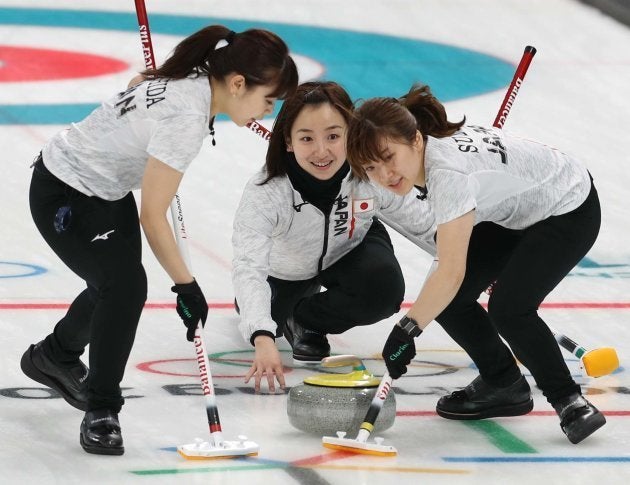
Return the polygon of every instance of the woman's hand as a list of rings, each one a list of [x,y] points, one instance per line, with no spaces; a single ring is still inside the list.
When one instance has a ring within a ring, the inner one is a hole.
[[[407,368],[416,354],[415,339],[402,329],[399,325],[395,325],[392,330],[385,344],[382,352],[382,356],[388,371],[392,379],[397,379],[407,372]]]
[[[283,371],[283,367],[280,355],[273,338],[265,335],[258,335],[254,341],[255,347],[255,354],[254,361],[245,378],[247,384],[253,375],[255,379],[255,391],[260,393],[260,385],[264,375],[267,377],[268,387],[270,393],[276,393],[275,380],[277,380],[282,390],[285,390],[285,381]]]

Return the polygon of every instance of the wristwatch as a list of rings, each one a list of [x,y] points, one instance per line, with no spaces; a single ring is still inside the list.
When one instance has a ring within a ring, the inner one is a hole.
[[[405,315],[398,323],[398,324],[410,337],[414,338],[418,336],[422,333],[422,329],[420,328],[415,320]]]

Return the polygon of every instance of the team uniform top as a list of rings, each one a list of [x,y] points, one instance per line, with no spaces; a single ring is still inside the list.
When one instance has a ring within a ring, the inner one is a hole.
[[[148,79],[105,102],[82,121],[59,133],[46,144],[42,153],[44,164],[52,174],[81,193],[111,201],[119,200],[132,190],[140,188],[148,157],[152,156],[169,166],[183,173],[199,152],[204,138],[208,133],[211,95],[207,75],[179,80],[169,79]]]
[[[439,138],[428,137],[425,152],[425,172],[428,195],[438,225],[455,219],[475,209],[475,223],[489,221],[510,229],[525,229],[544,219],[569,212],[581,205],[588,196],[591,186],[590,176],[585,166],[574,158],[545,145],[506,134],[502,130],[477,126],[465,126],[451,137]]]
[[[267,280],[268,276],[291,281],[311,279],[339,260],[362,242],[376,217],[431,254],[435,254],[435,223],[427,201],[419,199],[415,190],[403,197],[397,196],[389,191],[354,178],[349,174],[344,177],[329,213],[325,213],[305,200],[293,186],[288,176],[276,177],[261,185],[267,172],[261,171],[250,179],[244,191],[234,219],[233,246],[233,285],[241,316],[239,328],[246,342],[257,330],[266,330],[275,334],[277,326],[271,316],[271,291]]]

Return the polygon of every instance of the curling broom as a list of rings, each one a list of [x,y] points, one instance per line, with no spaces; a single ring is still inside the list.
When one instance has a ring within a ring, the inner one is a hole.
[[[565,335],[550,327],[559,346],[570,352],[580,360],[580,365],[586,375],[592,377],[599,377],[610,374],[616,370],[619,366],[619,362],[617,354],[614,348],[608,347],[597,348],[589,351],[584,348]],[[492,126],[502,129],[512,107],[530,64],[537,51],[535,47],[531,46],[526,46],[521,60],[517,68]],[[488,293],[492,292],[490,287]]]
[[[323,446],[330,449],[350,451],[357,453],[381,456],[395,456],[397,452],[396,448],[390,445],[384,445],[382,438],[376,437],[373,443],[368,441],[369,436],[374,428],[374,424],[392,386],[392,379],[388,372],[385,372],[371,402],[363,422],[360,427],[357,437],[353,439],[345,438],[346,433],[342,431],[337,431],[337,437],[322,437]]]
[[[604,347],[588,350],[583,347],[565,335],[558,332],[552,328],[550,328],[556,340],[561,347],[567,350],[580,360],[580,366],[586,375],[592,377],[599,377],[611,374],[619,367],[619,360],[615,349],[611,347]]]
[[[239,436],[237,441],[224,441],[222,435],[222,431],[217,408],[214,389],[207,353],[200,322],[195,332],[194,341],[196,359],[199,370],[202,390],[206,400],[206,410],[211,438],[211,442],[198,439],[194,443],[178,446],[177,450],[185,459],[194,459],[229,458],[247,455],[257,455],[260,447],[254,442],[248,440],[246,436]],[[146,69],[156,68],[147,14],[144,0],[135,0],[135,4]],[[191,270],[191,264],[186,241],[187,237],[180,197],[176,194],[170,207],[178,248],[187,267]]]

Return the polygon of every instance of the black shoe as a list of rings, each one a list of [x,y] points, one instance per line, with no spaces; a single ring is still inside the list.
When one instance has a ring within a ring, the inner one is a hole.
[[[440,398],[436,407],[437,414],[447,419],[464,420],[472,420],[505,416],[517,416],[529,413],[533,408],[533,402],[529,385],[523,375],[514,383],[504,388],[493,387],[484,382],[480,375],[479,376],[462,390],[456,391],[450,395]]]
[[[79,359],[75,363],[68,365],[56,362],[45,353],[42,341],[29,347],[22,357],[21,362],[21,368],[25,375],[34,380],[57,391],[66,401],[74,407],[83,411],[87,411],[87,385],[89,370]]]
[[[568,438],[571,443],[576,444],[580,442],[590,435],[605,424],[606,420],[604,415],[581,395],[577,393],[573,394],[558,401],[553,406],[561,420],[560,426]]]
[[[325,335],[305,329],[295,322],[293,317],[288,317],[287,322],[283,330],[284,335],[291,346],[293,351],[293,359],[301,363],[308,363],[315,364],[320,363],[322,359],[330,355],[330,346]]]
[[[112,455],[121,455],[124,453],[123,440],[117,414],[109,410],[103,409],[87,412],[81,424],[80,431],[80,441],[81,445],[86,452],[95,454]]]

